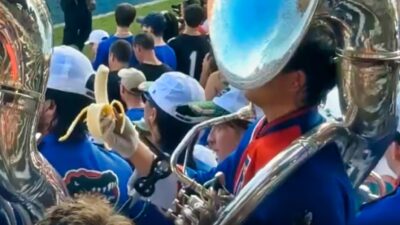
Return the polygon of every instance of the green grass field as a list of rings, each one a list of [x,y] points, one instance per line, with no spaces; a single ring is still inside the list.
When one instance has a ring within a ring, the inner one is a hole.
[[[153,11],[158,11],[169,10],[171,5],[176,4],[177,4],[182,1],[180,0],[167,0],[149,5],[142,6],[138,6],[137,9],[137,17],[144,16]],[[114,14],[109,16],[96,19],[93,20],[93,29],[101,29],[105,30],[111,34],[115,32],[116,23],[115,25]],[[54,29],[54,45],[56,46],[61,44],[62,40],[63,31],[63,27],[59,27]],[[133,33],[137,33],[141,30],[139,24],[135,23],[134,22],[134,26],[132,26],[132,31]]]

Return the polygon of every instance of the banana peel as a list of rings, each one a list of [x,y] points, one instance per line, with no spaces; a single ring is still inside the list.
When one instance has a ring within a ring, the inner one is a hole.
[[[86,107],[79,113],[70,126],[67,131],[66,134],[59,138],[60,142],[67,140],[71,134],[78,123],[82,121],[86,122],[89,132],[93,137],[104,142],[107,149],[110,149],[104,139],[104,133],[101,125],[101,121],[106,118],[114,120],[116,124],[115,128],[115,132],[119,132],[122,133],[125,127],[125,113],[124,108],[121,102],[115,100],[110,103],[108,97],[108,80],[109,70],[105,65],[100,65],[95,76],[94,87],[95,102]]]

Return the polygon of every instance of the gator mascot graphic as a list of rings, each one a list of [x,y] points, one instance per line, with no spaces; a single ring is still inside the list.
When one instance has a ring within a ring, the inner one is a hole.
[[[114,172],[110,170],[103,171],[99,171],[83,169],[79,169],[77,170],[71,170],[67,172],[64,178],[64,181],[70,194],[73,196],[77,194],[86,193],[98,193],[103,195],[113,204],[118,204],[119,199],[120,195],[120,190],[118,184],[118,178]]]

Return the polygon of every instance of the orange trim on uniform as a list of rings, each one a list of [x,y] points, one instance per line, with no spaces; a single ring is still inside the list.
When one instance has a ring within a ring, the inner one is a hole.
[[[246,185],[254,176],[254,175],[279,153],[286,148],[302,134],[300,126],[294,126],[275,132],[253,140],[248,146],[241,158],[238,168],[235,175],[235,179],[234,192],[238,193],[244,185]]]

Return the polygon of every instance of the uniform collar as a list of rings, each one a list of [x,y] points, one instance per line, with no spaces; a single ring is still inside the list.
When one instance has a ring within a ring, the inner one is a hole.
[[[306,107],[292,112],[285,115],[271,122],[267,122],[266,118],[264,117],[257,126],[255,130],[254,137],[259,138],[264,136],[272,132],[274,132],[286,127],[288,127],[295,124],[305,128],[307,131],[309,127],[316,125],[322,121],[322,117],[318,114],[318,107]],[[304,126],[301,125],[304,124]]]

